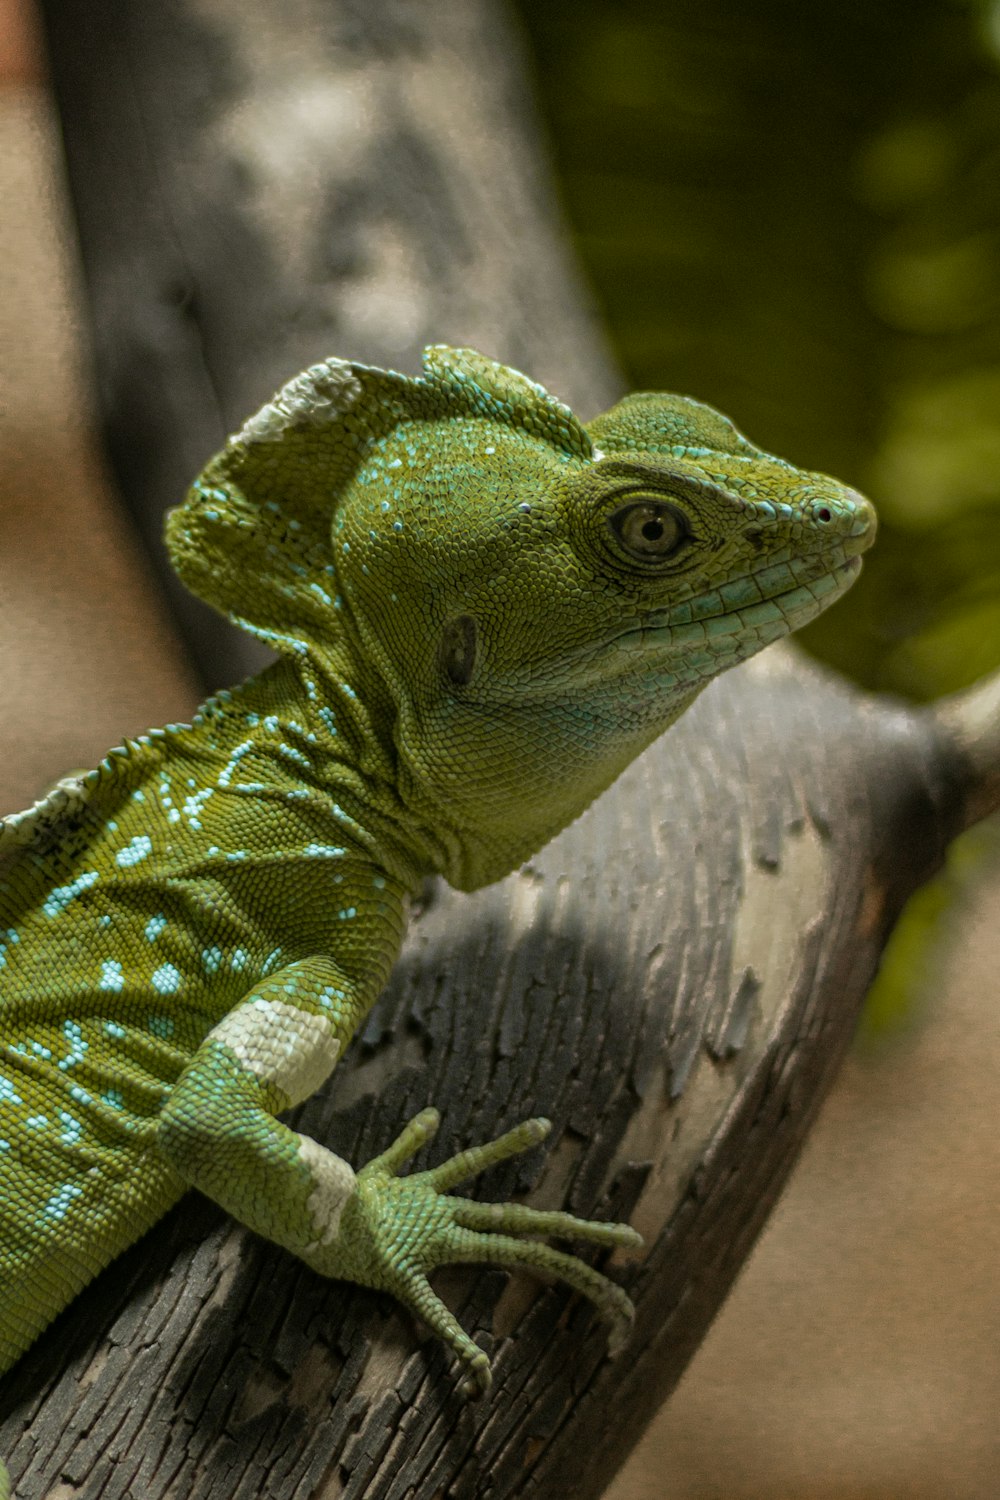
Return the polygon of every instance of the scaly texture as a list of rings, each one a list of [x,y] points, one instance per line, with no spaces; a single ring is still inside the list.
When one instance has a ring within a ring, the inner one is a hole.
[[[418,379],[331,359],[294,379],[213,458],[167,526],[173,563],[192,590],[278,649],[277,665],[203,705],[190,725],[170,725],[113,750],[95,771],[63,781],[34,808],[0,822],[0,1370],[10,1366],[70,1297],[193,1185],[324,1274],[391,1291],[447,1339],[479,1389],[489,1384],[487,1360],[428,1286],[427,1273],[442,1262],[493,1262],[555,1274],[592,1299],[621,1341],[632,1310],[622,1289],[578,1259],[525,1235],[553,1235],[613,1246],[638,1242],[630,1228],[452,1196],[458,1182],[542,1140],[548,1125],[537,1119],[425,1172],[398,1174],[437,1126],[436,1112],[423,1110],[385,1154],[359,1171],[276,1118],[322,1084],[385,982],[401,943],[408,897],[430,870],[467,890],[505,875],[574,818],[717,674],[812,618],[848,587],[875,532],[872,507],[852,490],[761,452],[716,411],[676,395],[636,394],[586,426],[534,382],[472,351],[432,347]]]

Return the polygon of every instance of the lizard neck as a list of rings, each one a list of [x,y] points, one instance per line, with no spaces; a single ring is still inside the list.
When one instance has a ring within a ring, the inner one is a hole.
[[[380,730],[384,706],[369,693],[354,689],[336,663],[309,658],[280,660],[238,686],[218,692],[200,705],[190,724],[169,724],[111,751],[99,769],[92,795],[93,810],[110,819],[126,797],[153,797],[182,842],[210,842],[209,830],[223,804],[228,843],[260,842],[262,825],[275,826],[275,848],[295,838],[329,837],[384,868],[406,889],[414,890],[440,860],[432,838],[398,798],[392,739]]]

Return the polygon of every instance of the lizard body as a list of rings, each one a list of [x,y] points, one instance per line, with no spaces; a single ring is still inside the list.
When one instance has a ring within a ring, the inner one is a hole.
[[[417,379],[330,359],[293,380],[212,460],[167,523],[171,558],[187,585],[279,651],[275,666],[204,704],[190,725],[170,725],[113,750],[96,770],[64,781],[32,809],[0,822],[0,1370],[7,1369],[78,1290],[194,1185],[322,1273],[393,1292],[448,1341],[479,1388],[490,1380],[487,1360],[429,1288],[426,1273],[446,1261],[497,1261],[559,1275],[594,1301],[620,1341],[631,1311],[624,1292],[585,1263],[521,1233],[582,1237],[604,1246],[638,1243],[629,1227],[457,1198],[447,1191],[481,1169],[541,1140],[547,1122],[533,1121],[424,1173],[398,1173],[437,1125],[431,1109],[412,1120],[386,1154],[359,1171],[276,1118],[321,1085],[387,979],[402,940],[408,898],[431,870],[468,890],[507,874],[573,819],[718,673],[815,616],[851,583],[875,529],[869,502],[832,479],[802,471],[753,447],[721,414],[680,396],[632,395],[586,427],[538,385],[475,352],[434,347]]]

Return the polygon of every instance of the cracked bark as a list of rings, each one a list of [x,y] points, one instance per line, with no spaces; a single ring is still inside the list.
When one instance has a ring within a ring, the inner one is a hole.
[[[480,1192],[632,1220],[647,1237],[647,1251],[615,1268],[637,1299],[637,1330],[623,1358],[610,1363],[588,1307],[565,1293],[490,1271],[450,1270],[436,1282],[494,1358],[495,1389],[485,1403],[463,1405],[445,1352],[387,1300],[319,1278],[192,1196],[80,1297],[4,1383],[2,1439],[22,1496],[351,1497],[598,1496],[697,1347],[778,1194],[843,1052],[887,934],[904,899],[939,863],[951,835],[998,804],[995,685],[932,713],[866,698],[781,648],[717,682],[593,809],[519,873],[470,899],[435,888],[415,921],[394,980],[331,1085],[299,1112],[298,1125],[358,1163],[384,1147],[410,1112],[433,1100],[446,1119],[432,1159],[542,1110],[556,1122],[549,1146],[484,1178]],[[491,4],[300,3],[276,16],[261,0],[176,0],[154,7],[47,0],[44,8],[92,316],[95,367],[111,456],[126,498],[158,534],[159,515],[222,437],[292,371],[331,351],[411,369],[424,341],[469,342],[527,369],[586,414],[614,399],[617,385],[553,218],[512,33]],[[245,670],[251,659],[213,627],[200,658],[210,679]],[[191,612],[187,627],[204,642],[206,624]]]

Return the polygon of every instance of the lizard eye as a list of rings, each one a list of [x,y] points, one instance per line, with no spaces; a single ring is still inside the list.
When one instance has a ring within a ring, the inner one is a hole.
[[[623,506],[610,516],[610,525],[629,554],[638,560],[655,563],[673,556],[688,539],[689,533],[686,521],[682,514],[666,503],[654,500],[642,500]]]
[[[477,631],[475,618],[467,615],[459,615],[446,624],[442,635],[439,658],[445,674],[453,684],[461,686],[471,681],[475,665],[477,648]]]

